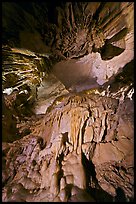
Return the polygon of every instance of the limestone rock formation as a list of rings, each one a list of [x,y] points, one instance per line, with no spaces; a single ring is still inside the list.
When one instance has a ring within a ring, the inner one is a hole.
[[[56,201],[60,201],[64,202],[69,200],[73,201],[77,197],[79,201],[99,201],[99,195],[96,196],[93,188],[102,189],[108,193],[113,197],[116,197],[116,192],[117,188],[121,188],[124,192],[127,200],[132,199],[134,195],[133,188],[134,183],[133,178],[134,174],[133,167],[133,146],[134,142],[133,133],[133,113],[128,115],[123,110],[133,106],[132,102],[128,99],[125,100],[123,104],[118,106],[119,100],[117,99],[92,94],[88,95],[83,93],[77,95],[64,97],[62,100],[55,103],[53,108],[49,110],[40,123],[39,128],[36,125],[34,132],[12,143],[5,143],[3,150],[4,159],[3,174],[3,182],[4,186],[3,191],[3,201],[19,201],[18,198],[29,202]],[[92,174],[94,170],[95,175]]]
[[[2,144],[2,202],[8,202],[121,202],[129,202],[134,201],[134,2],[55,2],[39,2],[2,2],[2,25],[3,29],[2,42]]]
[[[55,3],[53,5],[49,3],[41,3],[40,5],[35,3],[12,3],[7,2],[3,4],[3,43],[8,44],[13,47],[24,48],[31,51],[42,54],[47,53],[53,55],[53,60],[58,62],[64,59],[69,61],[69,59],[80,59],[79,64],[83,63],[84,69],[83,74],[80,70],[80,64],[78,68],[80,79],[80,83],[89,80],[97,81],[97,83],[101,85],[108,81],[110,77],[116,74],[122,68],[133,59],[134,55],[133,49],[134,47],[134,6],[133,2],[93,2],[83,3],[79,2]],[[68,76],[68,81],[71,80],[72,76],[69,72],[69,67],[67,64],[67,68],[59,69],[56,74],[59,76],[61,81],[63,77],[59,75],[60,70]],[[10,30],[10,26],[14,26],[14,30]],[[73,67],[78,65],[74,63],[72,70],[76,71]],[[63,80],[64,84],[74,83],[72,82],[67,83]],[[73,82],[77,84],[77,79]]]

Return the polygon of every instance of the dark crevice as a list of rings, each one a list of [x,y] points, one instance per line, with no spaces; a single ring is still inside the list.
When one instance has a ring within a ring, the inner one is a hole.
[[[87,110],[88,110],[89,114],[89,118],[90,117],[92,116],[92,112],[90,106],[89,106]]]
[[[115,35],[111,38],[107,40],[107,43],[111,43],[117,41],[118,41],[125,37],[128,32],[128,28],[124,28]]]
[[[88,49],[83,55],[80,55],[76,56],[70,58],[72,59],[79,59],[89,54],[88,51]]]
[[[100,5],[93,16],[93,19],[96,20],[96,23],[99,19],[99,15],[101,11],[104,7],[106,3],[105,2],[101,2]]]
[[[91,160],[88,160],[85,155],[86,154],[82,153],[82,161],[84,168],[85,166],[86,175],[87,179],[86,177],[87,182],[87,186],[91,185],[90,184],[90,175],[92,177],[96,184],[97,186],[98,184],[98,182],[96,176],[95,167]]]
[[[107,136],[107,127],[108,129],[107,122],[107,118],[108,114],[106,114],[105,119],[105,128],[101,142],[102,141],[104,141],[106,136]]]
[[[114,46],[111,44],[105,43],[105,44],[100,50],[102,60],[109,60],[116,56],[120,55],[125,49],[126,48],[121,48]]]
[[[38,137],[38,139],[37,143],[39,143],[41,151],[42,150],[46,147],[46,144],[44,140],[42,139],[44,138]]]
[[[62,142],[62,143],[65,147],[67,142],[69,144],[71,145],[70,141],[69,143],[68,132],[64,132],[66,133],[60,133],[63,135]]]
[[[89,118],[88,116],[84,123],[81,131],[82,131],[81,135],[82,133],[82,145],[84,142],[84,137],[85,129],[87,125],[87,122]]]
[[[58,163],[61,168],[62,166],[62,162],[64,158],[64,153],[62,152],[61,154],[57,156]]]
[[[69,8],[69,12],[70,16],[69,14],[69,19],[71,27],[72,27],[72,11],[71,13],[72,8],[72,4],[70,2]]]
[[[114,202],[127,202],[127,200],[124,192],[122,188],[118,187],[116,190],[116,195],[114,199]]]
[[[82,157],[82,161],[85,168],[86,173],[87,187],[87,192],[95,198],[96,202],[111,202],[113,201],[113,197],[101,188],[96,177],[96,174],[95,167],[91,160],[88,160],[84,154],[83,152]],[[95,185],[95,188],[91,187],[91,183],[92,181]]]

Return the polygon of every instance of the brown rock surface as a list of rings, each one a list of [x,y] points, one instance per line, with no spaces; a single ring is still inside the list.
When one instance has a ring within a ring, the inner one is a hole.
[[[107,134],[107,128],[109,131],[119,130],[121,124],[120,121],[122,113],[118,106],[118,100],[93,94],[88,95],[81,93],[74,96],[65,96],[62,101],[57,104],[54,101],[54,106],[51,110],[47,112],[40,125],[43,131],[36,135],[36,131],[27,136],[4,147],[3,152],[5,160],[4,167],[4,176],[3,201],[9,201],[14,200],[18,201],[17,194],[21,200],[21,192],[25,189],[27,193],[22,198],[28,202],[41,201],[60,201],[64,202],[69,200],[72,201],[80,199],[84,200],[81,192],[79,197],[77,192],[73,195],[73,186],[77,187],[86,191],[89,190],[89,194],[94,197],[93,190],[91,195],[91,189],[93,185],[91,178],[96,179],[95,184],[114,197],[116,196],[116,190],[119,186],[124,191],[125,195],[128,199],[133,197],[133,161],[128,166],[127,157],[133,159],[133,133],[127,137],[127,136],[120,134],[123,132],[117,131],[116,134],[108,141],[106,140]],[[89,163],[92,160],[96,174],[96,178],[91,173],[90,165],[88,167],[89,175],[87,176],[84,164],[84,156]],[[90,130],[90,126],[94,131],[90,132],[92,140],[86,140],[86,129]],[[117,121],[115,126],[110,125],[113,114]],[[16,185],[20,185],[19,191],[17,188],[18,194],[14,193],[13,186]],[[12,190],[11,196],[7,191]],[[68,124],[64,127],[64,121]],[[131,129],[134,125],[130,123]],[[94,200],[99,200],[96,196]],[[123,112],[124,117],[127,115]],[[93,199],[89,196],[90,201]],[[106,113],[106,117],[102,115]],[[104,119],[106,123],[102,123]],[[98,131],[94,130],[98,127]],[[124,186],[124,179],[126,183]],[[103,126],[105,127],[103,132]]]
[[[2,123],[3,129],[2,134],[2,202],[8,202],[102,202],[129,202],[134,200],[134,94],[134,68],[134,2],[53,2],[43,2],[39,3],[33,2],[2,2],[2,24],[3,28],[2,45],[2,89],[3,93],[2,104]]]

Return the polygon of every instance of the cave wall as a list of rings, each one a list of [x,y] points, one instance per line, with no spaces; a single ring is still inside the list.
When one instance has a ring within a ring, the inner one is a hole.
[[[13,143],[4,143],[3,146],[3,186],[3,200],[8,201],[45,202],[56,202],[83,201],[87,202],[100,201],[111,201],[119,199],[126,202],[132,200],[134,196],[133,186],[134,184],[134,173],[133,169],[134,161],[134,154],[133,109],[133,102],[128,99],[125,100],[124,103],[119,105],[119,100],[96,94],[87,94],[83,93],[72,96],[66,96],[54,102],[53,106],[49,108],[44,118],[36,122],[32,133]],[[120,198],[120,194],[117,193],[120,188],[123,193],[124,197]],[[104,196],[107,192],[107,197]]]
[[[134,2],[128,2],[62,2],[58,3],[46,2],[37,3],[33,2],[2,2],[2,26],[3,30],[2,39],[2,104],[3,108],[2,117],[3,126],[2,161],[2,202],[73,202],[77,201],[94,202],[114,202],[118,201],[129,202],[134,200],[134,76]]]

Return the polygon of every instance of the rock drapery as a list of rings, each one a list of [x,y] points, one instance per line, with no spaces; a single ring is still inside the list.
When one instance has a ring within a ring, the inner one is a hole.
[[[12,143],[7,143],[3,148],[4,159],[3,172],[4,176],[3,201],[17,201],[15,200],[31,202],[36,201],[42,202],[43,201],[61,201],[63,202],[72,200],[79,195],[81,196],[81,201],[99,201],[99,195],[98,197],[93,193],[88,193],[89,190],[94,188],[102,189],[114,197],[116,196],[116,188],[122,188],[127,199],[132,199],[134,195],[133,188],[133,164],[133,113],[129,114],[123,110],[133,106],[132,102],[127,98],[122,105],[118,106],[119,100],[92,94],[81,94],[74,96],[67,96],[58,101],[51,110],[47,110],[48,112],[41,122],[30,135],[23,137],[23,138]],[[92,161],[94,168],[92,172],[89,162]],[[87,174],[86,171],[84,157],[86,158]],[[94,170],[96,174],[96,178],[92,173]]]
[[[82,201],[86,202],[115,201],[133,201],[134,197],[134,96],[134,75],[133,71],[134,45],[134,2],[90,2],[82,3],[62,2],[53,4],[46,2],[11,3],[5,1],[3,5],[2,72],[2,87],[3,91],[2,102],[3,107],[2,112],[3,141],[2,146],[2,202],[69,202]]]
[[[58,62],[62,60],[79,59],[79,67],[77,70],[81,76],[80,80],[83,81],[96,79],[97,83],[101,85],[106,82],[122,68],[133,59],[134,55],[133,49],[134,47],[134,6],[133,2],[105,2],[73,3],[69,2],[52,5],[45,3],[38,4],[34,3],[17,3],[11,4],[7,2],[3,4],[3,44],[7,44],[13,47],[24,48],[37,53],[43,54],[47,53],[53,55],[53,61]],[[59,75],[59,71],[64,72],[68,77],[71,82],[72,75],[69,74],[69,69],[67,64],[67,68],[57,69],[57,76]],[[84,63],[84,72],[80,72],[80,64]],[[88,65],[91,72],[86,73],[88,69]],[[11,31],[11,25],[15,29]],[[12,21],[16,23],[13,25]],[[74,64],[73,67],[78,65]],[[74,82],[76,82],[76,78]]]

